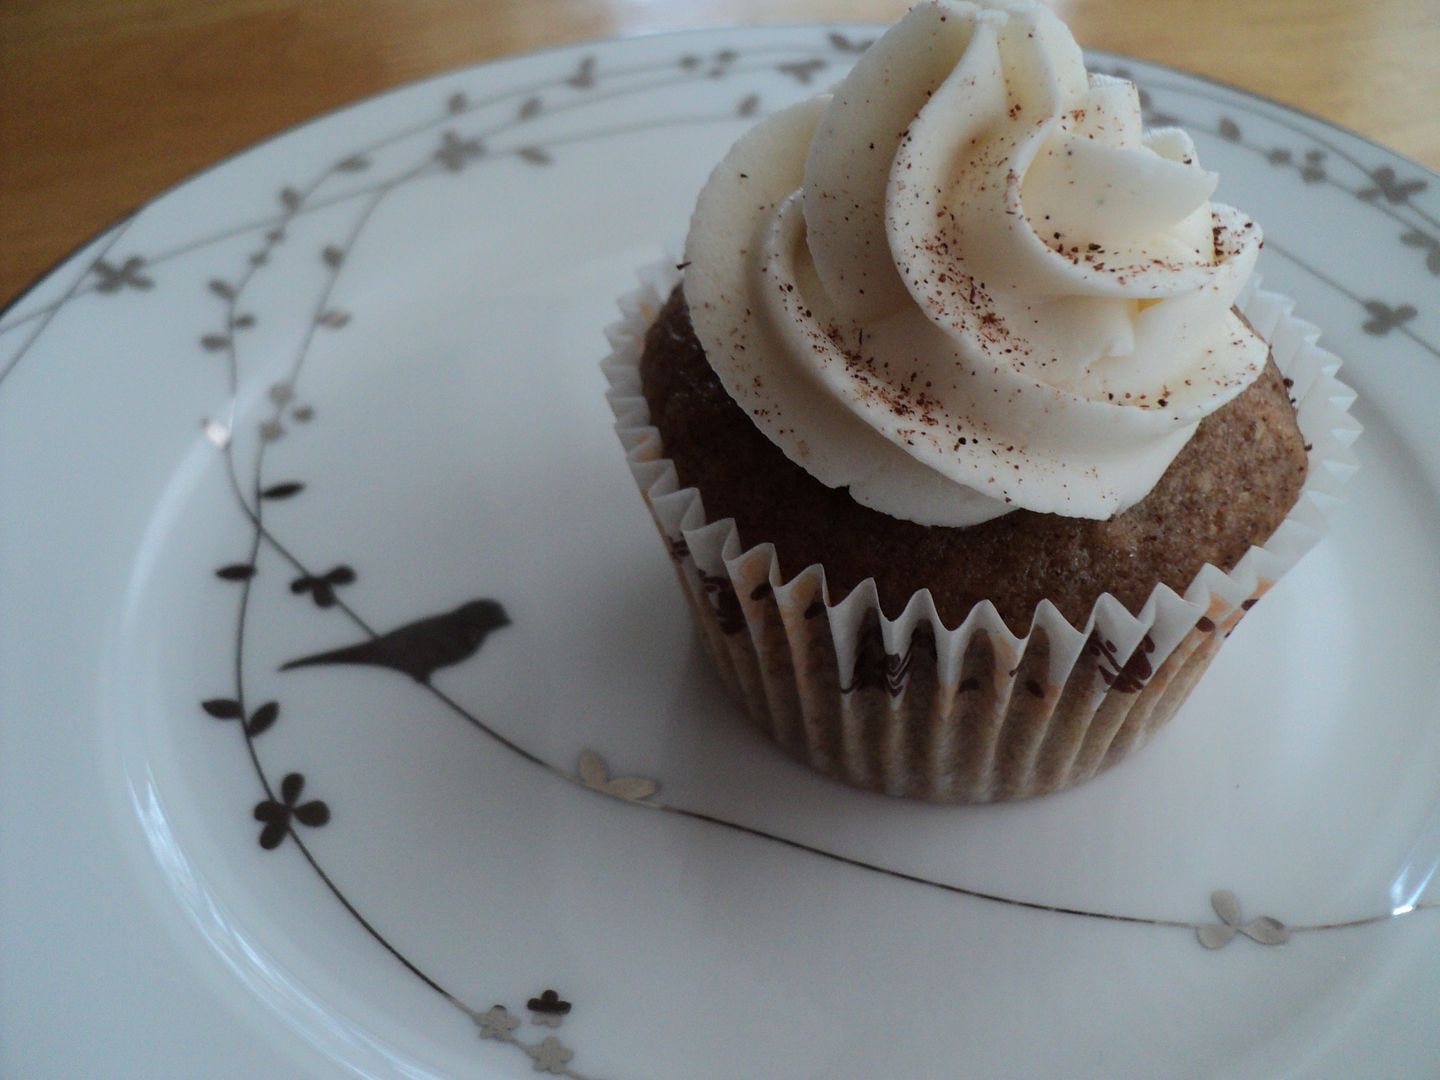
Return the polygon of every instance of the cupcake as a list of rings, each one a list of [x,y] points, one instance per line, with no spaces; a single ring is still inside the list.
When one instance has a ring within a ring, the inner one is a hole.
[[[1200,166],[1192,141],[1176,128],[1142,132],[1137,91],[1129,82],[1089,72],[1064,24],[1039,4],[980,5],[935,0],[918,5],[872,46],[834,90],[768,117],[737,142],[700,192],[681,266],[654,268],[629,298],[605,365],[622,442],[716,664],[754,722],[796,758],[847,784],[934,801],[984,802],[1037,795],[1076,784],[1135,751],[1176,710],[1239,618],[1320,533],[1320,507],[1352,465],[1345,448],[1357,432],[1332,358],[1282,299],[1252,286],[1261,229],[1241,212],[1210,200],[1218,178]]]

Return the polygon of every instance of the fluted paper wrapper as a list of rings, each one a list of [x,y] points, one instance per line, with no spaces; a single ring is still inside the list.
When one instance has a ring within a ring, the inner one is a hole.
[[[1321,537],[1326,515],[1357,464],[1348,449],[1361,429],[1347,412],[1355,394],[1336,379],[1340,359],[1316,345],[1318,329],[1292,316],[1293,301],[1251,285],[1239,304],[1250,324],[1270,343],[1276,364],[1288,379],[1309,454],[1309,474],[1297,503],[1266,544],[1251,548],[1229,573],[1207,563],[1180,596],[1164,584],[1156,586],[1137,617],[1107,593],[1077,630],[1048,600],[1038,604],[1025,637],[1013,634],[990,602],[977,605],[957,628],[943,625],[927,589],[915,593],[895,620],[882,613],[873,581],[867,580],[838,602],[831,598],[822,566],[813,565],[785,581],[770,543],[743,548],[732,518],[710,522],[698,490],[681,486],[642,396],[639,368],[645,333],[681,275],[667,262],[641,272],[641,287],[621,298],[622,320],[606,330],[613,350],[603,363],[618,433],[637,485],[669,552],[705,643],[726,682],[755,724],[791,755],[834,779],[887,794],[947,802],[987,802],[1029,797],[1076,785],[1136,751],[1176,711],[1244,613]]]

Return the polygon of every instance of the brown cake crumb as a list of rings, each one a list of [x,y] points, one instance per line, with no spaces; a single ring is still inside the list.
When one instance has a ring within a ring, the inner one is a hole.
[[[1182,592],[1206,561],[1230,570],[1250,547],[1266,541],[1295,503],[1307,472],[1306,451],[1284,381],[1271,360],[1253,385],[1204,421],[1150,494],[1136,506],[1104,522],[1018,510],[975,527],[930,527],[891,517],[853,502],[846,490],[825,487],[783,455],[731,399],[710,367],[692,328],[682,290],[677,287],[647,335],[641,366],[643,391],[668,456],[675,461],[681,482],[701,490],[708,519],[734,518],[745,546],[771,541],[787,578],[817,561],[825,568],[834,601],[867,577],[875,577],[883,609],[893,618],[917,589],[929,587],[945,625],[957,625],[977,602],[990,599],[1014,632],[1025,633],[1037,602],[1048,597],[1072,623],[1082,623],[1098,596],[1107,591],[1136,613],[1159,581]]]

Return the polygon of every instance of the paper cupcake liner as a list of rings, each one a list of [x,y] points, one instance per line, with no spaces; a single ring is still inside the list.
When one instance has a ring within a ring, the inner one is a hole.
[[[1347,411],[1355,395],[1335,377],[1341,360],[1316,344],[1319,329],[1292,316],[1293,301],[1252,284],[1240,298],[1242,313],[1271,346],[1276,365],[1290,382],[1300,428],[1309,448],[1309,473],[1296,505],[1264,546],[1252,547],[1229,573],[1205,564],[1181,595],[1161,583],[1135,616],[1110,594],[1102,595],[1078,630],[1047,599],[1037,606],[1025,636],[1015,636],[989,601],[977,605],[956,628],[945,627],[926,588],[914,593],[897,619],[885,617],[872,579],[833,602],[819,564],[784,580],[770,543],[743,548],[733,519],[709,521],[698,489],[681,486],[642,395],[639,366],[646,331],[681,275],[672,262],[642,270],[641,287],[620,299],[623,319],[606,330],[613,350],[603,363],[617,430],[637,485],[670,554],[702,636],[724,679],[757,726],[794,757],[827,775],[861,788],[937,802],[988,802],[1034,796],[1078,784],[1137,750],[1178,708],[1242,616],[1323,534],[1326,516],[1357,463],[1348,448],[1362,429]]]

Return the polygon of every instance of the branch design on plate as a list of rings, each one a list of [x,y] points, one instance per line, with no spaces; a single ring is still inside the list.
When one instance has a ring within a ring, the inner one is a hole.
[[[288,835],[294,835],[293,823],[297,822],[308,827],[318,827],[329,823],[330,814],[327,804],[319,800],[299,802],[304,786],[304,776],[293,771],[284,777],[280,786],[280,799],[268,798],[256,804],[252,815],[264,825],[259,837],[259,845],[266,850],[274,850]]]
[[[494,730],[430,683],[435,671],[473,658],[490,633],[511,623],[501,603],[485,597],[381,633],[359,616],[339,593],[359,579],[347,562],[320,571],[304,564],[277,539],[264,521],[268,506],[297,499],[308,489],[304,481],[266,476],[267,453],[294,428],[314,420],[314,405],[299,402],[297,388],[317,333],[344,330],[355,314],[336,299],[336,290],[356,244],[377,208],[397,188],[429,176],[454,176],[507,156],[527,167],[552,165],[556,148],[623,133],[635,127],[581,128],[571,133],[504,142],[509,130],[610,97],[657,92],[685,80],[722,78],[743,70],[738,52],[723,50],[707,57],[605,72],[591,55],[582,58],[570,73],[546,83],[514,88],[474,102],[462,91],[449,95],[439,117],[347,153],[306,184],[282,184],[277,191],[278,215],[255,226],[261,237],[233,276],[211,278],[205,287],[221,304],[216,324],[199,335],[200,349],[224,359],[231,398],[229,417],[204,421],[205,438],[222,454],[231,492],[251,531],[244,556],[216,568],[215,577],[238,587],[233,692],[201,702],[203,711],[215,720],[236,722],[262,794],[251,815],[262,825],[257,842],[266,852],[292,846],[356,922],[402,966],[478,1024],[482,1037],[516,1045],[530,1057],[535,1071],[585,1080],[569,1066],[575,1052],[554,1034],[526,1042],[514,1034],[520,1023],[500,1005],[480,1014],[392,944],[333,881],[298,828],[317,829],[333,821],[329,802],[306,797],[307,777],[291,770],[275,785],[257,750],[257,740],[278,722],[282,705],[274,699],[248,709],[245,663],[246,629],[264,543],[289,564],[288,591],[321,609],[342,612],[365,636],[353,645],[290,660],[281,671],[320,665],[367,664],[405,673],[452,710],[512,752],[576,786],[624,802],[643,806],[659,789],[653,779],[613,775],[599,754],[586,749],[573,774],[547,763]],[[258,325],[258,315],[241,305],[256,276],[276,263],[298,217],[341,203],[356,205],[347,233],[321,245],[316,254],[325,277],[286,374],[267,389],[254,437],[249,479],[242,482],[236,436],[245,332]],[[384,147],[438,128],[438,143],[422,146],[419,160],[340,196],[322,197],[321,188],[329,181],[375,171],[377,156]],[[533,1024],[557,1028],[573,1007],[550,988],[527,1002]],[[649,126],[727,121],[759,112],[759,96],[753,93],[715,113],[659,120]],[[146,261],[137,256],[97,272],[115,288],[149,288],[154,282],[139,274]],[[483,109],[501,110],[500,118],[474,130],[459,130],[455,121]]]
[[[91,268],[96,280],[94,290],[101,293],[113,293],[126,288],[145,290],[152,288],[154,284],[153,280],[141,272],[145,264],[144,259],[138,256],[127,257],[118,267],[112,264],[102,257],[97,259]]]
[[[1429,190],[1429,179],[1421,175],[1400,176],[1391,165],[1368,166],[1333,145],[1311,146],[1298,152],[1289,147],[1246,142],[1240,124],[1226,115],[1212,128],[1156,107],[1150,92],[1157,90],[1203,99],[1289,128],[1305,139],[1322,142],[1311,131],[1245,103],[1155,77],[1144,79],[1140,92],[1145,119],[1150,126],[1182,124],[1192,131],[1206,131],[1255,153],[1275,167],[1293,167],[1306,184],[1331,184],[1403,227],[1398,237],[1400,245],[1421,251],[1427,272],[1440,277],[1440,218],[1420,206],[1412,197]],[[117,265],[105,256],[135,220],[134,214],[119,225],[94,260],[60,298],[0,324],[0,337],[35,321],[40,325],[0,367],[0,383],[18,365],[58,311],[82,295],[148,289],[154,282],[144,270],[238,235],[264,229],[277,243],[285,220],[370,194],[377,184],[320,197],[291,187],[282,192],[283,211],[279,216],[246,223],[145,256],[131,255]],[[408,138],[503,102],[520,101],[516,123],[532,120],[548,108],[536,91],[561,90],[592,92],[601,82],[673,68],[691,78],[722,78],[736,72],[765,70],[763,66],[740,68],[741,52],[725,48],[708,57],[685,53],[675,62],[598,72],[595,57],[585,56],[570,75],[550,82],[473,99],[462,92],[451,94],[442,113],[340,157],[318,181],[366,172],[373,166],[373,155]],[[774,62],[774,70],[801,83],[830,63],[823,50],[774,46],[750,48],[746,54],[783,53],[788,58]],[[484,141],[462,137],[452,130],[444,134],[429,163],[455,172],[487,150]],[[1271,247],[1311,275],[1363,307],[1374,302],[1403,310],[1408,306],[1359,295],[1272,243]],[[840,54],[838,65],[849,63],[871,43],[834,30],[825,37],[831,54]],[[1352,186],[1333,181],[1324,162],[1332,155],[1355,170],[1359,178]],[[553,159],[545,148],[531,145],[511,149],[518,161],[546,165]],[[1404,326],[1401,333],[1440,360],[1440,347]],[[743,97],[732,115],[750,117],[758,114],[758,99]],[[1368,333],[1382,334],[1399,324],[1376,322],[1371,311],[1363,326]],[[1109,73],[1135,81],[1135,76],[1124,65],[1111,65]],[[664,88],[649,85],[612,91],[611,96]],[[269,254],[257,251],[251,257],[263,266]]]

